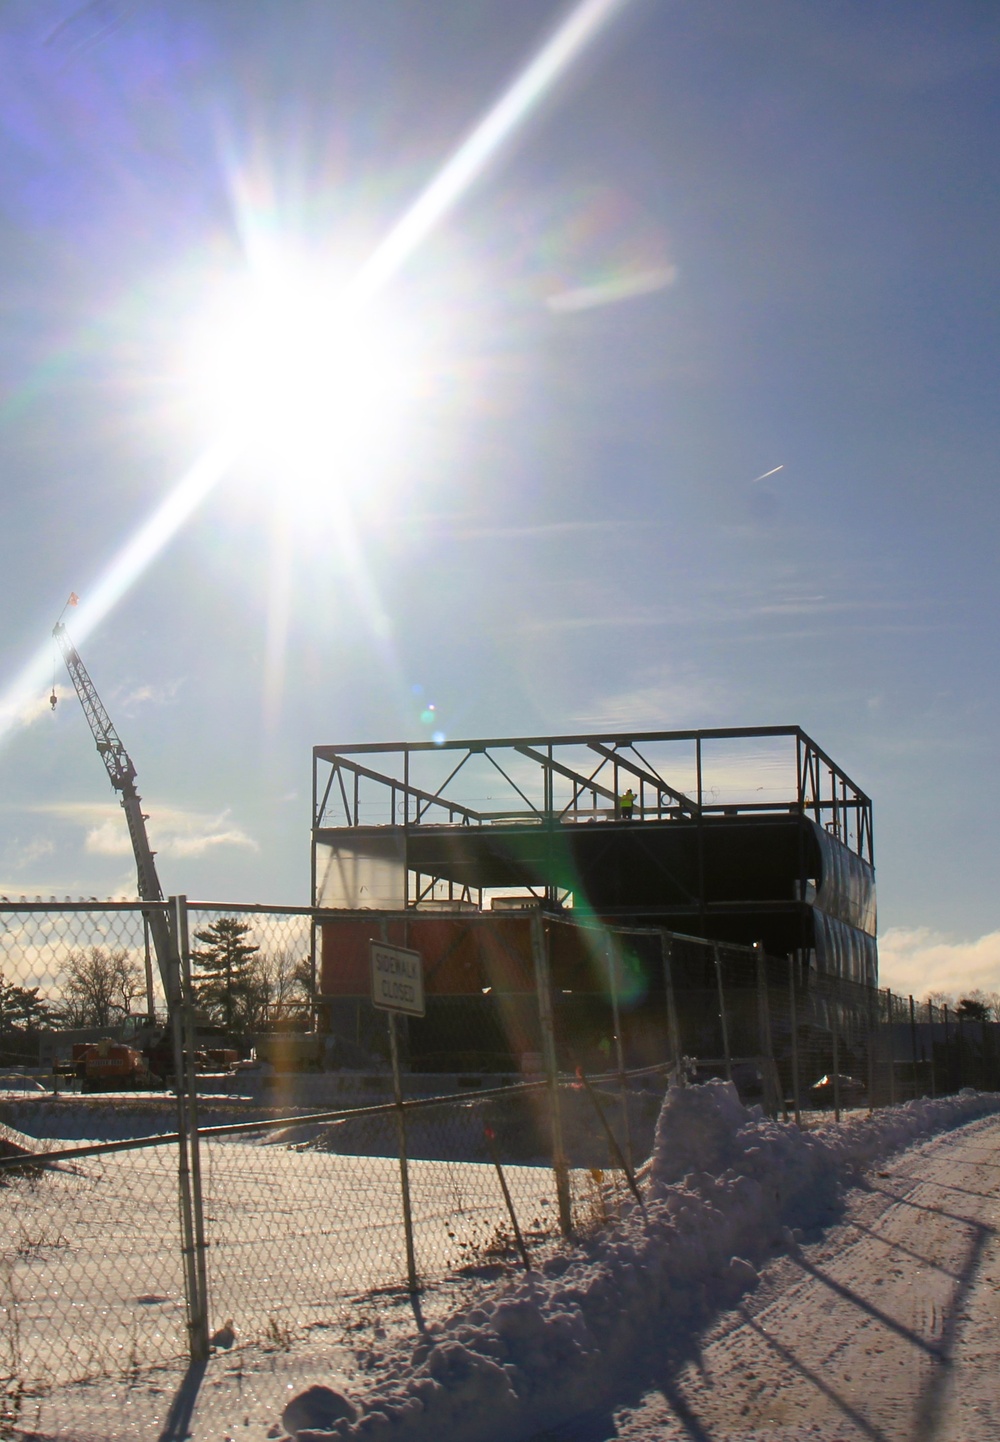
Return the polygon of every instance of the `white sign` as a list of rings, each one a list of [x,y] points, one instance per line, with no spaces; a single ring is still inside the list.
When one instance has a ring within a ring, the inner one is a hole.
[[[375,1007],[421,1017],[425,1015],[422,961],[420,953],[379,942],[371,941],[371,956],[372,1003]]]

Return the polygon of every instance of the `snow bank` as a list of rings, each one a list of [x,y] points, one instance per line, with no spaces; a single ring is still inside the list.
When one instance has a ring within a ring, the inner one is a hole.
[[[715,1308],[733,1303],[758,1277],[753,1263],[793,1237],[789,1230],[829,1215],[840,1188],[862,1169],[911,1142],[1000,1109],[1000,1096],[967,1092],[941,1101],[918,1101],[808,1132],[764,1118],[759,1108],[745,1109],[730,1083],[713,1081],[701,1086],[670,1089],[662,1105],[652,1158],[643,1170],[647,1217],[635,1208],[588,1246],[572,1247],[493,1296],[432,1325],[411,1352],[383,1356],[377,1392],[358,1400],[359,1418],[297,1431],[298,1442],[441,1442],[509,1442],[599,1405],[652,1336],[669,1322],[695,1326]]]

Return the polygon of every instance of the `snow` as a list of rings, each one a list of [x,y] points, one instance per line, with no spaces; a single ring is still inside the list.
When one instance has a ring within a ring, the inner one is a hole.
[[[413,1350],[384,1358],[378,1386],[354,1400],[362,1414],[356,1421],[342,1420],[323,1430],[305,1428],[294,1435],[302,1442],[333,1438],[363,1442],[510,1442],[601,1406],[649,1333],[665,1315],[697,1323],[714,1308],[730,1305],[757,1280],[756,1262],[781,1245],[796,1245],[796,1231],[827,1213],[833,1196],[872,1163],[928,1135],[1000,1110],[1000,1097],[967,1092],[941,1101],[915,1101],[865,1117],[807,1131],[770,1121],[757,1108],[745,1109],[728,1082],[669,1090],[658,1122],[654,1153],[645,1171],[646,1217],[635,1207],[590,1244],[547,1261],[540,1270],[432,1325]]]
[[[657,1123],[653,1153],[640,1174],[647,1214],[615,1195],[619,1219],[553,1254],[536,1250],[536,1270],[496,1286],[434,1288],[423,1299],[426,1329],[415,1334],[404,1302],[379,1301],[365,1348],[346,1346],[347,1334],[322,1321],[323,1297],[343,1296],[343,1277],[316,1270],[316,1253],[288,1254],[281,1281],[285,1296],[318,1306],[313,1330],[287,1351],[245,1345],[247,1321],[229,1302],[226,1269],[220,1267],[212,1298],[236,1315],[236,1346],[213,1360],[201,1391],[191,1429],[199,1439],[234,1434],[254,1439],[283,1436],[278,1419],[308,1384],[322,1383],[348,1398],[358,1415],[323,1427],[298,1427],[299,1442],[331,1438],[394,1442],[514,1442],[611,1404],[649,1339],[670,1324],[695,1333],[757,1285],[758,1273],[778,1254],[797,1255],[802,1230],[829,1223],[837,1197],[894,1151],[1000,1110],[1000,1096],[967,1093],[939,1101],[919,1101],[803,1131],[743,1107],[731,1085],[717,1081],[669,1091]],[[65,1438],[158,1436],[183,1366],[109,1392],[108,1385],[62,1388],[34,1405],[37,1432]],[[343,1207],[362,1178],[369,1223],[371,1198],[393,1192],[392,1164],[387,1159],[310,1153],[319,1191],[302,1199],[299,1153],[275,1152],[268,1207],[283,1199],[288,1210],[304,1205],[303,1220],[323,1192]],[[161,1337],[182,1325],[179,1277],[152,1289],[136,1242],[134,1291]],[[250,1201],[251,1147],[229,1142],[213,1147],[210,1192],[243,1186],[242,1202]],[[144,1180],[143,1222],[152,1236],[165,1225],[175,1195],[149,1153],[138,1153]],[[61,1247],[44,1258],[50,1269],[63,1254],[92,1279],[113,1219],[97,1225],[88,1210],[89,1260]],[[449,1165],[422,1161],[428,1192],[427,1227],[449,1187]],[[105,1346],[135,1339],[134,1320],[104,1300]],[[113,1198],[119,1157],[107,1157],[104,1192]],[[102,1409],[110,1394],[120,1411],[114,1427]],[[36,1314],[31,1321],[41,1343],[45,1320]],[[253,1301],[265,1316],[271,1302],[260,1296]]]

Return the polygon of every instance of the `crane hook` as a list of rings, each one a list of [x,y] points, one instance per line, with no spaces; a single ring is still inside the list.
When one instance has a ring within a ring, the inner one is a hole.
[[[54,711],[56,707],[58,699],[54,686],[49,699],[51,709]]]

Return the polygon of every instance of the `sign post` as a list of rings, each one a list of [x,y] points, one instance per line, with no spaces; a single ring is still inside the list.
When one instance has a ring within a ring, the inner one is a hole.
[[[411,1296],[415,1296],[418,1290],[408,1172],[405,1116],[400,1072],[396,1020],[397,1013],[423,1017],[425,1013],[422,961],[420,953],[393,946],[381,941],[372,941],[370,946],[372,1001],[375,1007],[386,1011],[389,1037],[399,1145],[400,1177],[406,1250],[408,1283]]]

